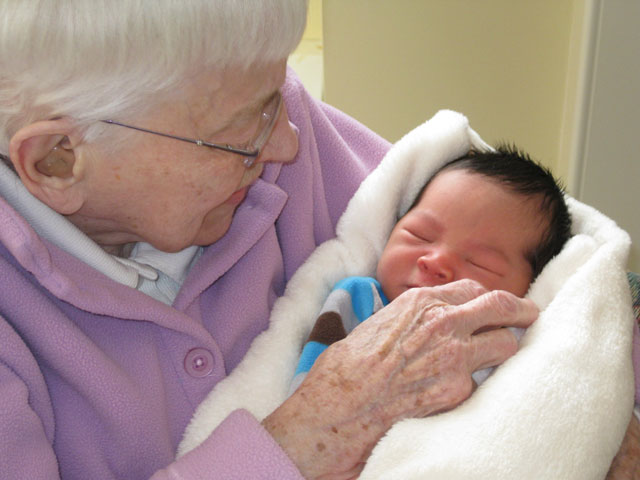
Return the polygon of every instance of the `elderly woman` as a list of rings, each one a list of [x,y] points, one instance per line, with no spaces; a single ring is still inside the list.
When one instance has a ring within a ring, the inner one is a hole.
[[[235,478],[345,478],[356,475],[374,444],[397,419],[450,409],[471,394],[473,370],[502,362],[516,350],[515,339],[504,329],[472,336],[477,329],[495,325],[528,326],[538,314],[532,303],[503,293],[487,294],[478,284],[464,283],[441,288],[416,290],[392,303],[355,335],[331,349],[308,383],[261,424],[244,410],[232,413],[200,447],[174,462],[175,450],[184,428],[200,400],[240,362],[254,337],[267,327],[270,308],[292,274],[318,244],[333,236],[336,222],[358,184],[388,149],[387,143],[342,114],[311,99],[286,68],[286,58],[300,39],[307,14],[303,0],[242,0],[65,1],[0,1],[0,225],[0,339],[0,441],[2,478],[56,479]],[[364,364],[369,375],[367,383],[356,382]],[[429,312],[434,305],[448,306],[440,316]]]

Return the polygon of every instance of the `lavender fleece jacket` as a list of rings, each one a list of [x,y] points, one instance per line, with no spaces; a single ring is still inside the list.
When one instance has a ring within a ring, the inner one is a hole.
[[[334,236],[336,222],[359,183],[387,151],[389,144],[345,115],[312,99],[290,71],[283,91],[290,118],[299,131],[299,151],[296,161],[288,166],[268,165],[259,181],[251,189],[224,238],[207,248],[188,276],[172,307],[113,281],[38,236],[26,222],[0,197],[0,420],[0,476],[4,479],[272,479],[301,479],[297,469],[251,414],[241,410],[232,413],[201,446],[174,462],[175,450],[195,408],[216,383],[227,376],[243,357],[254,337],[267,327],[271,305],[282,293],[286,282],[318,244]]]

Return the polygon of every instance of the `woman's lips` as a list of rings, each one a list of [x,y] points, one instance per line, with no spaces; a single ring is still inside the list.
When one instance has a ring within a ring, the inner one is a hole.
[[[262,163],[256,163],[251,169],[247,170],[245,174],[248,177],[243,177],[241,184],[244,183],[245,186],[232,193],[228,199],[224,203],[236,206],[240,204],[246,197],[248,190],[257,180],[263,172],[264,164]],[[247,183],[246,180],[247,178],[252,178]]]
[[[225,203],[233,205],[238,205],[245,199],[249,186],[246,186],[236,191],[229,197]]]

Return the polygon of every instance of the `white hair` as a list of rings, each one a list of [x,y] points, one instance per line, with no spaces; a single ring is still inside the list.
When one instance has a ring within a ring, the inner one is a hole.
[[[300,41],[306,22],[307,0],[0,0],[0,153],[7,153],[9,138],[21,127],[38,120],[69,116],[81,125],[94,126],[86,131],[88,139],[101,130],[97,120],[141,113],[147,103],[177,87],[189,73],[207,68],[223,69],[230,66],[248,67],[254,64],[285,59]]]

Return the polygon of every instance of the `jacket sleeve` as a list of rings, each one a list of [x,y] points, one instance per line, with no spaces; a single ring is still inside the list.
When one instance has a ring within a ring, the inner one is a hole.
[[[190,480],[214,478],[233,480],[260,479],[304,480],[295,466],[273,439],[253,416],[245,410],[237,410],[227,417],[201,445],[186,454],[168,467],[156,473],[151,480]]]

